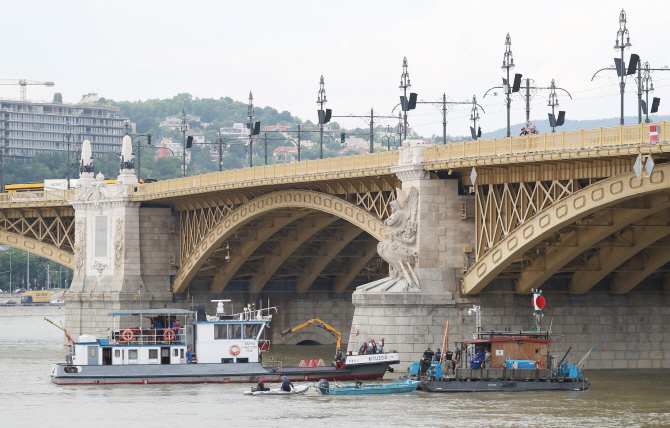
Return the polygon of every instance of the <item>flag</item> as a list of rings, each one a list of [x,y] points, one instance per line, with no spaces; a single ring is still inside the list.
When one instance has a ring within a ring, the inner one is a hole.
[[[357,330],[356,336],[359,336],[359,330]]]
[[[658,142],[658,135],[660,126],[658,125],[650,125],[649,130],[649,143]]]

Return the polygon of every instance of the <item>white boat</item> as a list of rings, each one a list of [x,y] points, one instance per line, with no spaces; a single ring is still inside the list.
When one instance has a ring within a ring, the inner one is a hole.
[[[276,307],[255,310],[248,306],[241,313],[226,315],[223,304],[227,301],[218,301],[217,315],[208,317],[203,313],[182,309],[146,309],[116,311],[109,314],[112,319],[110,328],[95,335],[82,335],[71,347],[65,363],[52,364],[51,381],[59,385],[102,384],[201,383],[256,383],[261,377],[266,382],[280,382],[283,375],[292,381],[374,379],[381,379],[392,364],[399,364],[399,354],[395,352],[370,355],[347,356],[337,355],[331,366],[321,367],[284,367],[280,362],[264,368],[261,353],[270,349],[270,341],[264,337]],[[187,346],[193,349],[193,364],[187,364]],[[172,318],[180,323],[180,329],[169,328]],[[160,321],[163,326],[157,326],[155,321]]]
[[[308,389],[309,391],[309,386],[305,385],[299,385],[293,389],[289,392],[284,391],[280,389],[272,389],[269,391],[256,391],[251,393],[251,395],[256,396],[284,396],[297,395],[304,394]],[[249,395],[248,393],[244,395]]]

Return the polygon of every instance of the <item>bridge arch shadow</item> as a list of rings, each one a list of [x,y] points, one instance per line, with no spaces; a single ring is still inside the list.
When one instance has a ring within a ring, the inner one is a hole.
[[[351,203],[332,195],[308,190],[286,190],[273,192],[258,197],[238,207],[229,213],[214,226],[201,241],[194,246],[194,250],[187,256],[173,282],[173,292],[178,293],[183,292],[198,271],[206,261],[219,247],[242,227],[251,221],[271,212],[281,210],[301,209],[325,212],[345,220],[379,240],[383,240],[384,226],[383,222],[368,212]],[[224,275],[227,269],[236,269],[237,264],[232,263],[221,268]]]
[[[309,326],[297,332],[293,333],[284,340],[283,344],[288,345],[336,345],[337,338],[329,333],[319,328],[313,326]]]

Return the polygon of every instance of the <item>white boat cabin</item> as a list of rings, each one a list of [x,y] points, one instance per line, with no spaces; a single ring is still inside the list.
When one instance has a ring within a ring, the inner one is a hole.
[[[218,301],[217,316],[207,316],[198,318],[197,312],[183,309],[165,309],[125,310],[109,313],[113,318],[112,327],[101,334],[91,335],[82,335],[71,348],[71,365],[116,365],[187,364],[187,348],[191,346],[192,362],[201,364],[242,363],[256,363],[260,361],[260,353],[269,350],[270,341],[265,339],[266,328],[272,318],[270,311],[277,308],[257,310],[246,307],[242,313],[227,315],[223,309],[223,301]],[[121,317],[132,317],[132,321],[121,320]],[[126,328],[118,328],[121,324],[131,326]]]

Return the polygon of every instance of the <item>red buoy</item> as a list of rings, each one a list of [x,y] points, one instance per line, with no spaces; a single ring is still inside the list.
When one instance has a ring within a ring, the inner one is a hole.
[[[540,295],[535,298],[535,306],[540,309],[544,309],[546,302],[544,297]]]

